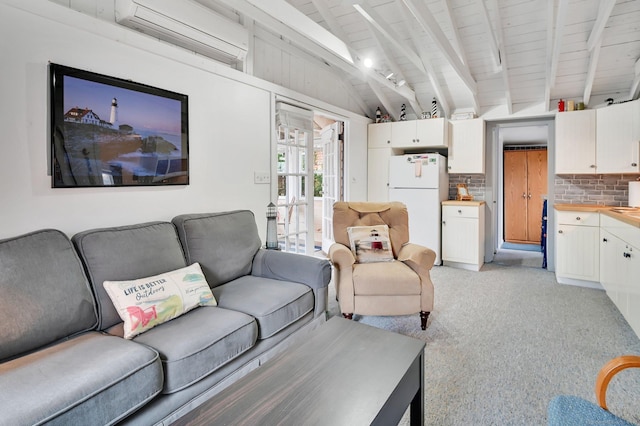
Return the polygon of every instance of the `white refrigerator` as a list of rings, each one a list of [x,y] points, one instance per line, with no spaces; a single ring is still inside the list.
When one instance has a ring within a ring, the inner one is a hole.
[[[389,169],[389,201],[402,201],[408,208],[410,242],[425,246],[435,251],[436,255],[435,265],[441,265],[441,202],[448,199],[449,181],[446,165],[446,157],[436,153],[425,153],[423,154],[409,154],[390,157]]]

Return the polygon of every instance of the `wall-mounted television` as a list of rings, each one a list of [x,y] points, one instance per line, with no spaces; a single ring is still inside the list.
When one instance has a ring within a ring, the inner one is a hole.
[[[188,96],[143,84],[56,64],[50,64],[51,171],[53,188],[125,186],[187,185],[189,181],[188,136]]]

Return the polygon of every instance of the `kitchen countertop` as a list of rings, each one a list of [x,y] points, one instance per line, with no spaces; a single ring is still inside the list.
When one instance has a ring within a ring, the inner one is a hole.
[[[476,201],[471,201],[451,200],[447,200],[442,202],[442,205],[448,205],[473,206],[477,206],[484,205],[485,201],[480,200]]]
[[[640,208],[634,208],[596,205],[584,204],[553,204],[556,211],[571,211],[594,212],[598,212],[623,222],[640,228],[640,217],[635,215],[631,216],[627,214],[614,211],[614,209],[630,209],[631,211],[640,212]]]

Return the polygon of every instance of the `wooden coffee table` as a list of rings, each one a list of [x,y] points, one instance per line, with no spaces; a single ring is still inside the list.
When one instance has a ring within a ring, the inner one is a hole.
[[[411,425],[424,425],[423,380],[423,357],[425,342],[334,316],[311,335],[308,340],[271,360],[239,380],[191,412],[176,421],[177,425],[386,425],[398,424],[410,404]]]

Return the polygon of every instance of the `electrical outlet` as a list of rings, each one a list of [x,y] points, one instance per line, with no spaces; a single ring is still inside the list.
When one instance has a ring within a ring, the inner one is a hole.
[[[270,173],[268,172],[254,172],[254,184],[269,184],[270,182]]]

